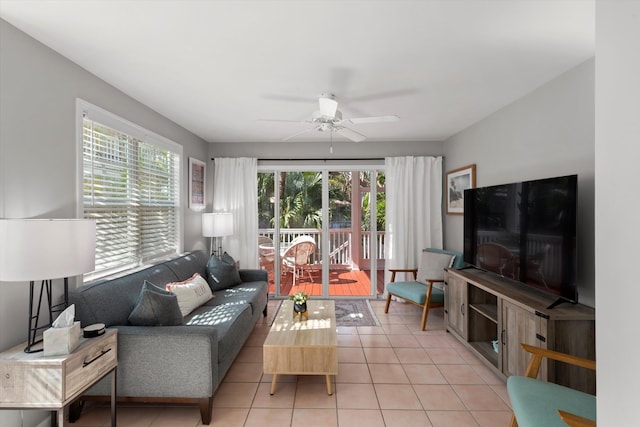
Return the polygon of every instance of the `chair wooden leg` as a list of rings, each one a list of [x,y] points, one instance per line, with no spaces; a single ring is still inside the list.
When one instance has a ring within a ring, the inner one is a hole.
[[[514,414],[512,414],[511,419],[509,426],[510,427],[518,427],[518,423],[517,422]]]
[[[389,308],[392,295],[389,293],[387,293],[387,298],[386,300],[385,311],[383,312],[388,313]]]
[[[427,302],[424,304],[422,317],[421,322],[421,331],[424,331],[426,327],[428,314],[429,308],[429,303]]]
[[[424,331],[426,327],[428,313],[430,304],[430,300],[433,287],[433,282],[429,280],[429,282],[427,292],[423,309],[423,313],[421,321],[421,331]]]

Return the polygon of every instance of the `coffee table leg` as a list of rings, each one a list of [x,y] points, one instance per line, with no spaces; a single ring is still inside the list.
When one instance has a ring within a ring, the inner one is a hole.
[[[275,393],[275,389],[277,380],[277,374],[274,373],[272,377],[272,382],[270,391],[270,395],[272,395]]]
[[[333,394],[332,387],[332,380],[330,375],[326,375],[326,380],[328,395],[332,395]]]

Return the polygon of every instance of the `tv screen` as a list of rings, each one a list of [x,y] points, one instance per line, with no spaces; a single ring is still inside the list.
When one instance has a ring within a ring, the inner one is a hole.
[[[578,302],[576,279],[576,231],[577,175],[566,176],[464,190],[464,261],[468,264],[551,294],[572,302]]]

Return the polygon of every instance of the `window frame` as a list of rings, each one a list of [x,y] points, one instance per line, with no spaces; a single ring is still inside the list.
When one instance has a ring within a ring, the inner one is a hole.
[[[84,119],[87,118],[108,127],[161,149],[172,151],[178,156],[176,168],[177,181],[176,186],[176,195],[177,205],[175,230],[176,228],[176,254],[183,252],[184,232],[184,205],[182,201],[183,195],[183,179],[184,158],[182,145],[142,127],[130,121],[77,97],[76,102],[76,194],[77,218],[84,218],[85,207],[84,202],[84,168],[83,145]],[[99,272],[91,272],[84,275],[84,282],[90,281],[144,266],[158,260],[166,258],[169,254],[165,253],[148,259],[140,260],[136,263],[130,263]]]

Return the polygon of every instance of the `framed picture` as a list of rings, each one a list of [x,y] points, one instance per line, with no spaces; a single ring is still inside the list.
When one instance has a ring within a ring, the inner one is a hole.
[[[195,210],[197,211],[205,209],[205,198],[206,176],[206,165],[205,163],[194,158],[189,158],[189,187],[188,191],[189,201],[189,209]]]
[[[446,210],[447,214],[458,215],[464,215],[464,190],[476,187],[476,165],[473,164],[450,171],[446,173]]]

